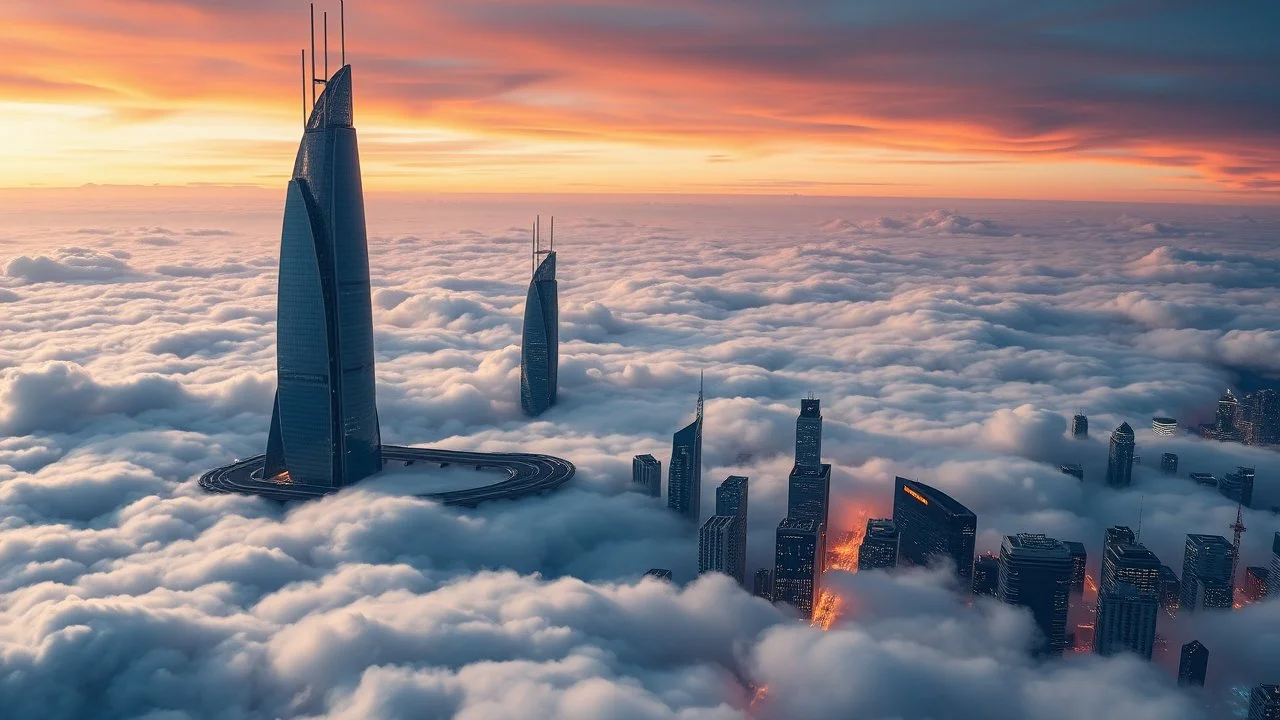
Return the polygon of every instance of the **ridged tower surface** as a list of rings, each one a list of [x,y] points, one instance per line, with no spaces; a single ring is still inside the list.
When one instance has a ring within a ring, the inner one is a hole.
[[[558,362],[558,290],[556,278],[556,254],[550,251],[536,270],[529,285],[524,316],[521,355],[521,406],[526,415],[537,416],[556,403]]]
[[[282,231],[278,290],[277,361],[278,380],[263,476],[278,481],[332,487],[346,486],[381,470],[381,442],[375,395],[375,374],[367,240],[357,140],[353,122],[351,67],[340,68],[327,82],[307,122],[288,187]]]

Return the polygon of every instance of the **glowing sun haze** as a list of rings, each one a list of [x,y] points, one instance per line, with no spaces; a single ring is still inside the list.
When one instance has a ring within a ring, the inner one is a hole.
[[[1126,1],[1026,2],[935,0],[928,2],[633,0],[409,2],[354,0],[347,4],[347,51],[354,68],[366,186],[371,190],[746,193],[1137,200],[1273,204],[1280,198],[1280,136],[1275,119],[1280,100],[1280,51],[1268,35],[1278,12],[1272,3],[1242,2],[1221,6]],[[0,187],[65,187],[86,184],[220,184],[283,187],[300,130],[299,49],[307,45],[307,3],[297,0],[59,0],[10,0],[0,32],[8,56],[0,80]],[[330,22],[330,70],[338,66],[336,16]]]

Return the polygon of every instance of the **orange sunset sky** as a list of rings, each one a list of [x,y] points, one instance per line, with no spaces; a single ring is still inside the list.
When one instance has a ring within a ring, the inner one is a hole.
[[[916,2],[829,0],[509,0],[347,1],[347,56],[353,67],[365,186],[374,191],[779,193],[1280,204],[1280,50],[1271,33],[1280,17],[1275,2],[1199,3],[1138,0],[920,0]],[[0,27],[5,56],[0,85],[0,187],[73,187],[85,184],[284,186],[301,129],[299,50],[308,44],[308,2],[286,0],[8,0]],[[315,6],[330,13],[330,71],[338,69],[337,0]]]

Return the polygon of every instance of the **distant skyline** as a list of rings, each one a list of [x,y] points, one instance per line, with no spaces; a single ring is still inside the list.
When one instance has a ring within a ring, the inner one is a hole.
[[[439,192],[655,192],[1002,198],[1280,204],[1280,134],[1272,120],[1280,101],[1279,54],[1267,34],[1276,10],[1252,1],[1226,7],[1095,1],[1072,4],[938,1],[906,9],[884,1],[853,6],[830,0],[783,6],[751,0],[726,6],[709,0],[429,3],[353,0],[347,4],[347,51],[357,73],[362,158],[367,189]],[[1,187],[73,187],[85,184],[284,186],[301,119],[298,50],[307,45],[307,2],[289,0],[261,4],[123,0],[48,2],[18,0],[6,7],[7,74],[0,78]],[[337,2],[316,4],[330,13],[330,71],[338,64]]]

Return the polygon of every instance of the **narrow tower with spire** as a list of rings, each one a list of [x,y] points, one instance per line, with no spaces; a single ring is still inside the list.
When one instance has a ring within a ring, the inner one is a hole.
[[[672,454],[669,466],[668,487],[668,507],[687,519],[697,523],[700,519],[702,437],[704,413],[704,394],[703,377],[701,372],[695,420],[674,434]]]

